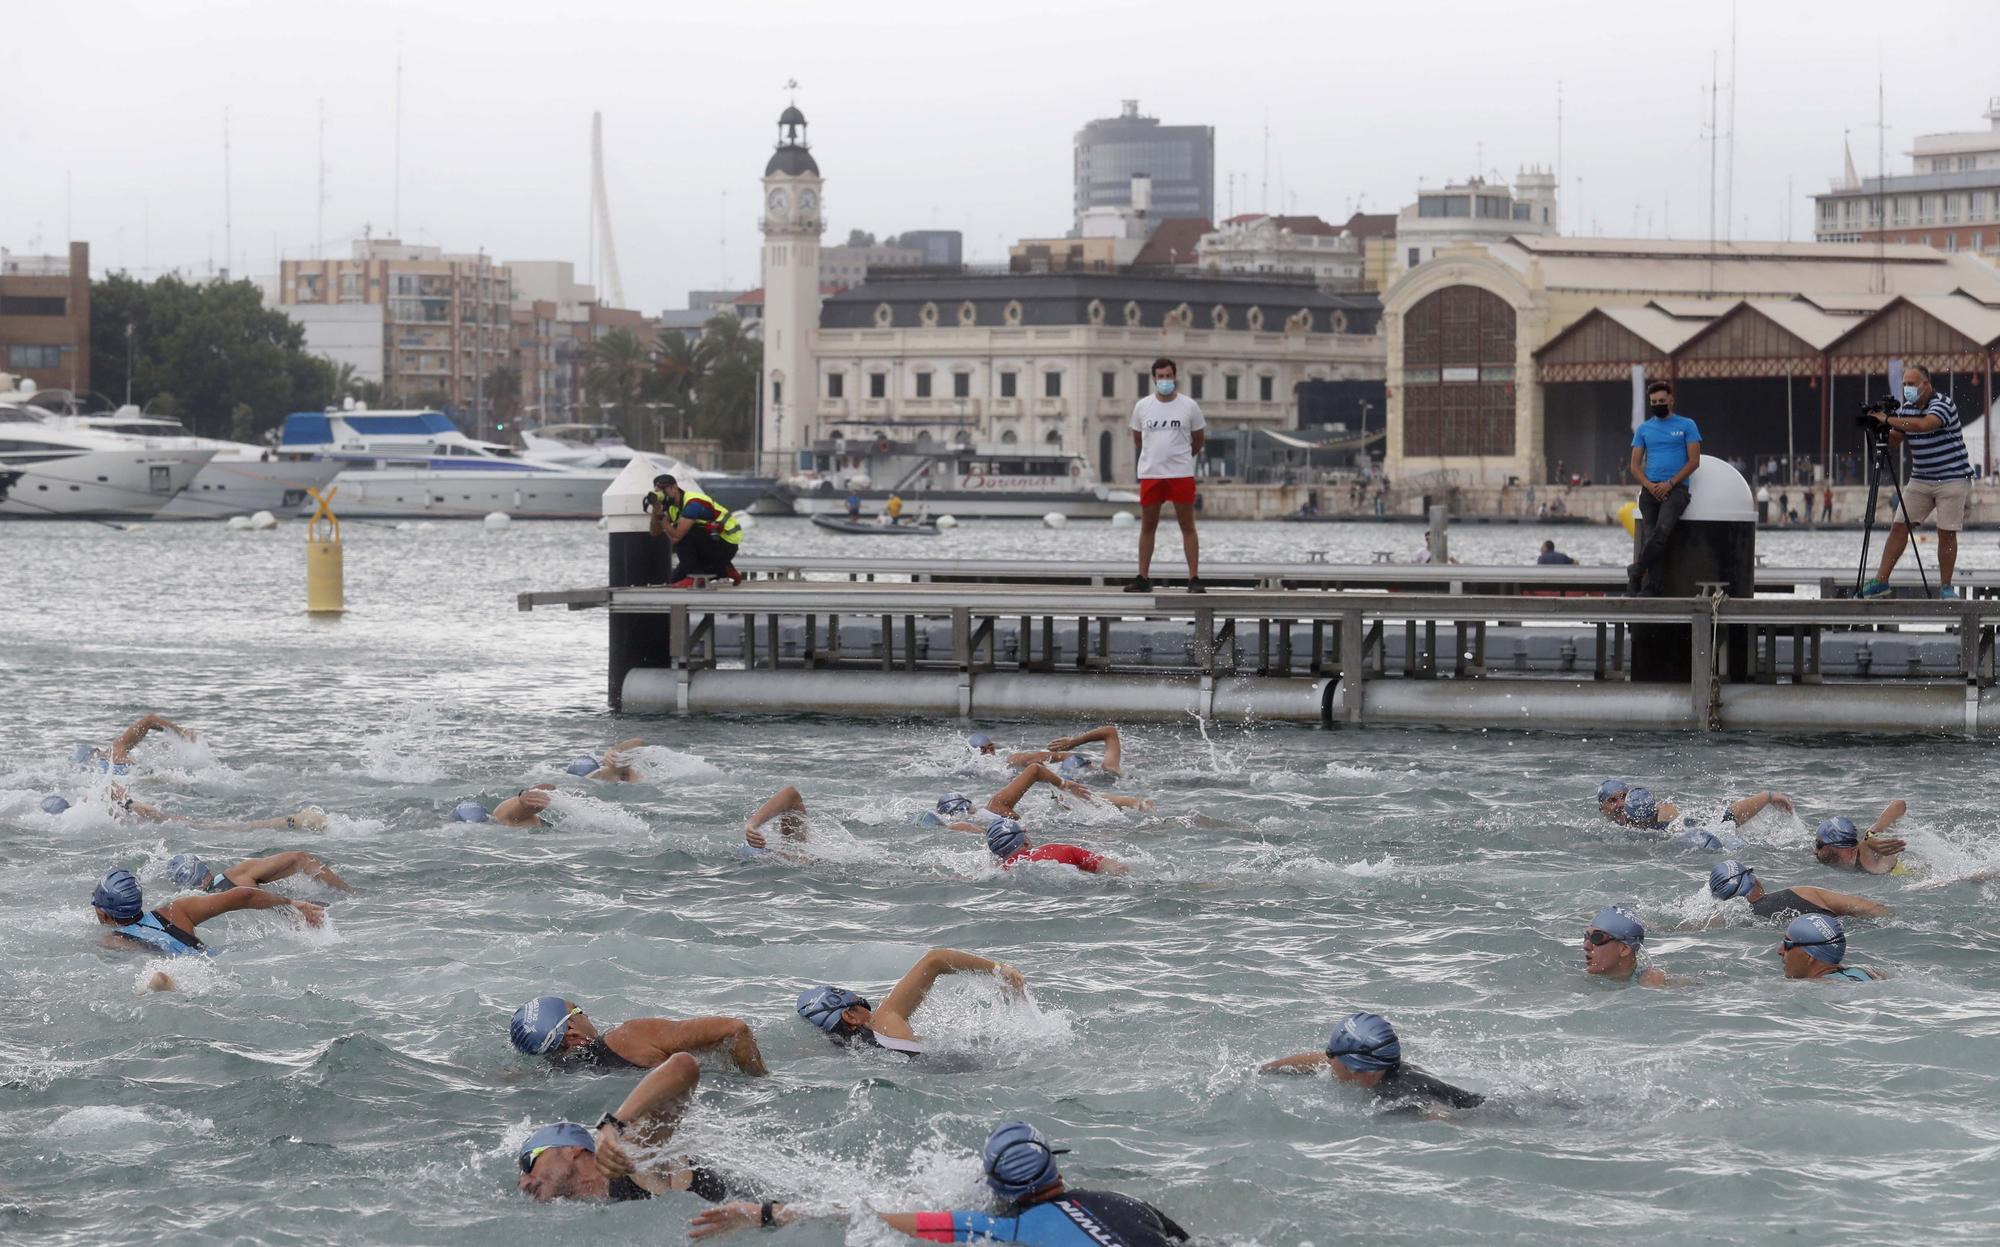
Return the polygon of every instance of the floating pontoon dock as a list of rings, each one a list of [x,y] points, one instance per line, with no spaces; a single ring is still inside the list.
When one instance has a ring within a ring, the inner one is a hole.
[[[952,718],[1248,719],[1344,726],[1419,724],[1560,730],[1975,731],[2000,724],[1993,655],[2000,599],[1853,601],[1811,596],[1644,598],[1589,596],[1622,587],[1622,576],[1606,568],[1241,564],[1205,568],[1209,594],[1119,592],[1130,565],[959,560],[827,560],[744,558],[745,585],[701,590],[623,587],[520,594],[519,607],[607,608],[614,620],[609,693],[614,708],[633,714],[817,713]],[[1757,568],[1758,589],[1829,594],[1853,582],[1851,570]],[[1685,680],[1633,680],[1634,667],[1658,670],[1664,661],[1689,673]],[[1992,595],[2000,577],[1960,578],[1960,584]]]

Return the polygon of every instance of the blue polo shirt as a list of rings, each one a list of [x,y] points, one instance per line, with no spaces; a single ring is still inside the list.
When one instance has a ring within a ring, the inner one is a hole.
[[[1666,417],[1645,419],[1634,433],[1631,447],[1645,449],[1645,477],[1652,482],[1662,482],[1672,479],[1688,461],[1687,444],[1700,444],[1701,438],[1695,422],[1684,416],[1674,414]]]

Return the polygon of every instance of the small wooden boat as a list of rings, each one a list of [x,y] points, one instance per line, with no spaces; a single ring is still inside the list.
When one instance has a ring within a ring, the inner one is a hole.
[[[849,519],[845,517],[814,514],[809,518],[814,526],[830,531],[849,534],[896,536],[936,536],[940,531],[934,522],[892,524],[881,522]]]

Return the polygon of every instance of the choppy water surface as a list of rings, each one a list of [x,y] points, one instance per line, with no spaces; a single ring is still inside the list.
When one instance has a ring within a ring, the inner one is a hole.
[[[634,1078],[552,1073],[509,1049],[507,1013],[543,991],[583,1001],[598,1020],[721,1012],[749,1017],[775,1073],[755,1082],[712,1065],[682,1139],[758,1188],[821,1203],[938,1206],[981,1199],[974,1149],[994,1121],[1026,1116],[1070,1148],[1067,1176],[1144,1195],[1212,1242],[1990,1241],[2000,1230],[2000,963],[1991,885],[1952,881],[1996,866],[1991,748],[1952,739],[1728,740],[1410,731],[1326,732],[1230,723],[1137,727],[1128,734],[1128,789],[1157,797],[1157,814],[1100,816],[1031,802],[1031,827],[1132,860],[1131,879],[1089,879],[1044,866],[998,874],[976,842],[907,821],[941,789],[991,790],[946,724],[841,721],[616,721],[603,711],[603,616],[513,610],[513,592],[598,581],[604,538],[588,525],[522,525],[505,532],[349,526],[347,618],[307,620],[298,526],[265,535],[158,525],[124,536],[81,524],[0,526],[0,933],[0,1234],[14,1241],[544,1244],[681,1241],[691,1196],[613,1207],[536,1207],[514,1192],[513,1150],[531,1125],[612,1107]],[[1769,929],[1715,916],[1702,885],[1709,857],[1620,842],[1595,821],[1589,791],[1604,774],[1631,774],[1698,808],[1770,782],[1797,793],[1806,820],[1910,799],[1909,838],[1929,878],[1856,880],[1812,863],[1805,822],[1769,814],[1748,830],[1767,880],[1848,888],[1890,901],[1899,916],[1852,930],[1849,959],[1893,976],[1867,987],[1786,983]],[[86,899],[102,869],[129,866],[161,902],[165,856],[188,849],[220,862],[291,846],[312,848],[361,889],[350,899],[290,880],[280,890],[334,902],[328,931],[306,933],[281,914],[230,914],[202,928],[223,953],[172,996],[137,992],[153,960],[99,948]],[[921,1065],[833,1049],[792,1016],[793,994],[824,978],[879,993],[929,945],[991,953],[1028,972],[1034,1006],[1010,1008],[977,984],[944,989],[918,1021],[947,1057]],[[1257,1062],[1322,1045],[1335,1017],[1361,1007],[1392,1017],[1411,1059],[1493,1101],[1453,1122],[1387,1116],[1325,1080],[1258,1078]],[[131,782],[140,798],[198,818],[251,818],[316,803],[334,814],[324,834],[218,832],[117,823],[65,754],[153,708],[208,732],[199,745],[147,744]],[[1610,987],[1581,973],[1579,935],[1591,911],[1636,900],[1673,990]],[[805,790],[827,859],[804,867],[736,857],[743,814],[784,781]],[[1286,557],[1302,547],[1366,553],[1414,534],[1375,526],[1209,525],[1209,557]],[[1129,548],[1130,532],[985,524],[924,545],[934,552],[1107,556]],[[559,779],[556,829],[538,832],[444,823],[450,803]],[[562,776],[569,755],[643,733],[648,783],[614,789]],[[1543,531],[1465,528],[1452,536],[1461,558],[1526,561]],[[752,541],[816,552],[859,548],[791,521],[763,524]],[[796,1226],[787,1240],[889,1242],[896,1237],[867,1219]],[[1622,556],[1620,532],[1549,530],[1591,562]],[[1798,561],[1844,562],[1854,534],[1798,535]],[[1086,723],[999,725],[1024,745]],[[36,809],[50,790],[80,803],[58,820]],[[1991,564],[1993,538],[1976,534],[1965,561]]]

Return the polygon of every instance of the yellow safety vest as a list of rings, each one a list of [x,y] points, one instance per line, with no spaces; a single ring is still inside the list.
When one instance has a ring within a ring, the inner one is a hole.
[[[740,521],[728,508],[724,507],[707,494],[691,486],[682,486],[683,499],[680,505],[669,503],[667,507],[667,524],[670,526],[680,521],[682,507],[689,501],[700,501],[709,505],[716,518],[712,520],[698,522],[704,530],[732,545],[740,545],[741,538]]]

